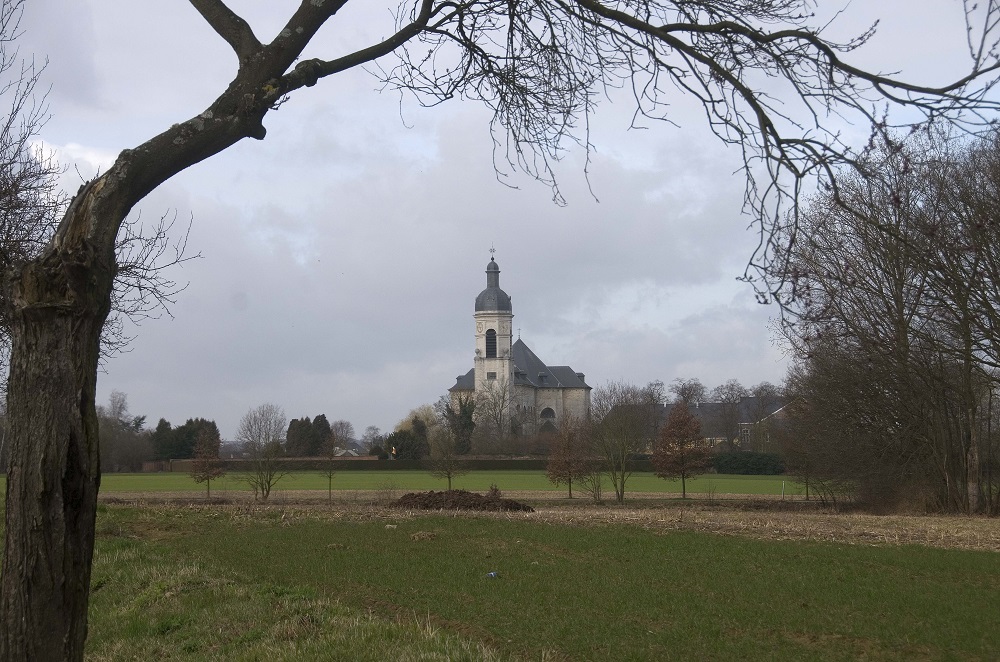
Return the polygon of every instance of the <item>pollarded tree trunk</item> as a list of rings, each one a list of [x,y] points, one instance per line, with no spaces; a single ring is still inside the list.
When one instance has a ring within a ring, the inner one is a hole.
[[[102,251],[84,236],[62,231],[47,253],[11,277],[12,349],[8,391],[8,412],[10,451],[7,479],[6,531],[0,597],[0,660],[81,660],[85,638],[97,494],[100,480],[97,415],[94,402],[101,330],[108,313],[115,270],[113,243]]]
[[[134,204],[171,176],[249,136],[263,138],[261,119],[274,102],[246,91],[258,89],[272,75],[265,69],[242,70],[233,85],[204,113],[174,126],[134,150],[124,150],[107,173],[80,189],[42,255],[3,277],[11,324],[12,353],[8,389],[9,453],[3,571],[0,581],[0,660],[83,660],[97,495],[100,480],[98,426],[95,403],[96,378],[102,329],[110,309],[116,271],[115,242],[119,228]],[[289,53],[281,51],[276,64],[282,71]]]
[[[109,312],[116,271],[115,242],[119,227],[133,205],[169,177],[245,137],[260,121],[247,121],[246,115],[222,114],[215,122],[206,121],[215,111],[207,111],[204,115],[174,127],[135,150],[123,152],[109,171],[80,190],[43,254],[4,277],[12,343],[8,389],[9,453],[3,571],[0,581],[0,660],[83,660],[97,495],[100,480],[98,426],[95,403],[96,378],[102,329]],[[235,106],[230,94],[223,96],[213,108]]]

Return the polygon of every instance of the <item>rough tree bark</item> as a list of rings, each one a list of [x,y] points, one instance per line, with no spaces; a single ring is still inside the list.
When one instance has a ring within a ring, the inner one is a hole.
[[[101,330],[109,309],[110,289],[115,270],[114,255],[91,245],[85,238],[72,238],[70,247],[64,246],[25,269],[15,292],[17,311],[13,321],[13,357],[10,370],[8,394],[11,445],[7,489],[6,529],[0,609],[6,616],[0,641],[0,659],[74,659],[86,636],[85,612],[88,599],[97,491],[100,484],[97,417],[94,403]],[[53,605],[52,596],[63,597]]]
[[[230,87],[210,108],[185,123],[174,126],[134,150],[125,150],[107,173],[83,187],[67,211],[52,241],[42,255],[6,276],[7,298],[10,303],[12,355],[8,392],[10,446],[3,569],[0,584],[0,660],[82,660],[85,641],[97,494],[100,481],[98,434],[95,393],[101,331],[109,312],[116,267],[115,239],[130,209],[154,188],[185,168],[225,149],[245,137],[263,138],[262,118],[289,85],[276,83],[299,52],[277,42],[264,48],[246,31],[235,29],[225,34],[239,35],[240,70]],[[215,16],[227,14],[216,3],[199,1],[209,22],[222,33]]]

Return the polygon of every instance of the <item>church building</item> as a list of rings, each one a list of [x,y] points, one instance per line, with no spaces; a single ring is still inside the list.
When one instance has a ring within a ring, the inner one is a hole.
[[[554,431],[567,418],[582,420],[589,416],[591,387],[586,384],[584,375],[567,366],[547,366],[520,338],[512,342],[512,298],[499,287],[500,268],[492,257],[486,269],[486,288],[476,297],[474,314],[475,332],[474,367],[466,374],[458,377],[456,384],[449,390],[453,403],[459,398],[473,396],[480,404],[486,399],[510,408],[511,420],[518,420],[527,431]]]

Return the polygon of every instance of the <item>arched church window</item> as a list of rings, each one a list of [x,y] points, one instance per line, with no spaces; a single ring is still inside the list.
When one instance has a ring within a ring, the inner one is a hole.
[[[547,407],[542,410],[540,414],[540,418],[544,420],[554,420],[556,416],[554,410]]]
[[[486,358],[497,358],[497,341],[496,332],[493,328],[486,331]]]

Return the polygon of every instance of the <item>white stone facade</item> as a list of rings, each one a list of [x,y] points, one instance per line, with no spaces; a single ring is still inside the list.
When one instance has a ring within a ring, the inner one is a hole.
[[[519,339],[514,341],[512,335],[513,314],[509,296],[499,288],[499,267],[493,259],[487,267],[487,288],[477,296],[474,316],[475,350],[472,370],[458,377],[456,383],[450,390],[453,403],[460,397],[474,396],[480,401],[488,391],[491,398],[496,399],[497,388],[506,388],[512,418],[520,421],[526,433],[558,428],[566,419],[583,420],[589,417],[591,389],[586,383],[583,375],[566,366],[547,366]]]

